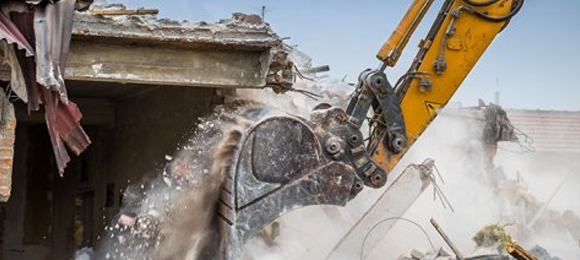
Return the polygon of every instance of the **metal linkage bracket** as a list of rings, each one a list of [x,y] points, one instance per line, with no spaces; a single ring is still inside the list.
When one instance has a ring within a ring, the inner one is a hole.
[[[373,108],[375,115],[379,115],[382,127],[386,129],[386,135],[383,140],[390,151],[394,153],[398,153],[404,150],[407,145],[407,138],[404,119],[400,105],[393,88],[388,81],[385,74],[378,70],[371,70],[369,69],[362,72],[359,78],[358,85],[348,106],[346,111],[349,122],[359,128],[361,127],[363,122],[366,118],[369,110]]]

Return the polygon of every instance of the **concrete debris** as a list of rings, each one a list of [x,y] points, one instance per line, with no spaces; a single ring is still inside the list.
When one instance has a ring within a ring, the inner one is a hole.
[[[513,234],[521,241],[525,241],[530,240],[534,230],[539,230],[544,228],[548,222],[551,228],[555,228],[564,232],[568,232],[575,240],[580,241],[580,218],[571,210],[567,210],[563,212],[548,208],[547,202],[540,201],[529,189],[521,173],[517,172],[517,179],[508,179],[500,166],[493,169],[495,178],[491,183],[497,183],[495,189],[503,199],[502,201],[506,219],[509,219],[515,222]],[[508,209],[521,209],[516,211]]]
[[[417,249],[412,249],[411,253],[408,255],[402,255],[397,258],[397,260],[448,260],[455,259],[455,257],[451,257],[449,253],[444,250],[443,248],[436,249],[438,250],[421,251]]]
[[[284,93],[289,90],[291,90],[294,83],[294,72],[293,74],[294,63],[288,59],[288,54],[285,52],[278,52],[273,56],[268,73],[266,78],[266,82],[270,85],[275,93]]]
[[[273,223],[267,226],[258,233],[257,236],[261,238],[268,247],[272,247],[278,244],[277,243],[276,239],[280,236],[280,222],[278,221],[274,221]]]
[[[539,260],[564,260],[558,257],[554,256],[553,256],[544,248],[538,245],[537,245],[528,251],[531,251],[529,252],[536,256]]]
[[[289,50],[284,45],[281,38],[275,33],[268,24],[263,22],[259,16],[240,13],[233,13],[231,18],[221,20],[217,23],[178,21],[166,19],[159,19],[155,14],[145,15],[138,15],[142,11],[136,10],[136,15],[107,15],[115,13],[123,14],[129,11],[123,4],[114,4],[112,5],[93,5],[89,11],[83,12],[76,12],[73,30],[73,38],[78,39],[94,38],[99,41],[105,39],[109,42],[137,42],[163,44],[174,44],[181,47],[193,47],[199,49],[214,49],[218,47],[225,50],[258,51],[268,53],[265,57],[261,58],[261,69],[259,73],[254,73],[250,71],[242,71],[241,76],[245,78],[252,76],[266,80],[259,86],[272,88],[278,93],[291,89],[295,81],[294,64],[288,56]],[[256,84],[243,80],[239,85],[255,87]],[[203,84],[208,85],[208,80],[204,78]]]
[[[506,111],[502,107],[493,104],[489,104],[484,111],[484,115],[486,120],[486,124],[483,131],[484,133],[483,140],[487,143],[496,143],[502,141],[510,141],[514,142],[518,140],[514,132],[514,127],[511,123],[507,116]]]
[[[26,98],[29,112],[39,110],[39,104],[43,103],[45,110],[45,119],[49,132],[58,170],[61,176],[70,158],[64,144],[78,156],[91,143],[80,124],[82,115],[76,105],[68,100],[63,74],[69,49],[75,4],[75,0],[64,0],[58,2],[35,6],[30,9],[23,10],[15,9],[6,9],[11,6],[0,5],[4,12],[11,11],[10,19],[2,13],[0,17],[3,30],[2,37],[7,39],[9,43],[16,43],[15,49],[5,55],[11,60],[8,64],[11,69],[11,85],[15,86],[16,93],[22,92],[22,85],[26,86]],[[27,45],[26,52],[22,52],[22,45]]]
[[[413,249],[410,254],[412,259],[419,260],[424,258],[425,256],[426,255],[421,252],[415,249]]]
[[[123,4],[101,6],[93,5],[89,11],[76,13],[74,22],[73,35],[80,36],[94,36],[118,39],[124,38],[166,42],[189,43],[217,43],[225,45],[249,48],[258,48],[277,47],[282,45],[282,41],[273,31],[270,26],[252,15],[237,13],[233,14],[231,19],[222,20],[216,23],[179,21],[160,19],[155,15],[111,16],[93,15],[94,12],[112,12],[127,9]]]
[[[264,23],[261,17],[257,15],[250,15],[242,13],[237,12],[232,14],[232,18],[235,20],[240,21],[244,23],[259,25]]]
[[[489,247],[498,245],[498,243],[504,243],[512,240],[511,235],[505,231],[503,227],[497,224],[490,224],[479,230],[476,234],[472,239],[476,244],[476,246],[481,247]]]

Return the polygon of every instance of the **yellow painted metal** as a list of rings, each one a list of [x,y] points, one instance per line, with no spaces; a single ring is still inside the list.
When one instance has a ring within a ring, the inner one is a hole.
[[[522,247],[514,242],[509,241],[504,244],[505,250],[513,257],[518,260],[538,260],[538,258],[537,258],[527,251]]]
[[[419,72],[428,73],[427,77],[431,82],[431,88],[420,87],[420,78],[413,79],[409,84],[401,101],[401,106],[404,117],[408,139],[408,148],[412,145],[436,116],[436,109],[445,106],[484,52],[505,24],[505,22],[495,22],[486,20],[465,11],[460,11],[453,24],[455,30],[452,36],[447,37],[446,44],[442,42],[452,20],[452,15],[446,16],[432,42],[428,45],[428,49],[422,60],[416,61],[421,63],[416,70],[411,72]],[[373,158],[389,173],[405,152],[389,157],[385,146],[381,144]],[[471,7],[493,16],[502,16],[509,13],[515,0],[502,0],[490,6],[484,7]],[[443,56],[447,64],[446,69],[442,74],[438,74],[433,65],[440,55],[443,43]],[[462,0],[455,0],[450,6],[450,13],[466,4]]]
[[[388,66],[394,66],[398,60],[409,39],[431,5],[434,0],[414,0],[404,17],[389,38],[387,42],[385,42],[377,54],[377,58],[382,61]]]

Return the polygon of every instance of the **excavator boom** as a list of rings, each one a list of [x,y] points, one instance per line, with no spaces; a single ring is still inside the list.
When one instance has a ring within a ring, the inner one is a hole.
[[[444,107],[494,38],[521,8],[525,0],[445,0],[427,36],[419,45],[419,51],[408,71],[392,86],[384,72],[387,67],[395,65],[409,39],[434,0],[415,0],[395,31],[376,56],[384,63],[377,69],[369,69],[362,72],[348,105],[345,109],[324,104],[317,106],[308,119],[286,114],[270,114],[259,109],[248,110],[245,118],[253,122],[243,133],[230,163],[222,170],[226,177],[222,187],[217,213],[221,238],[221,257],[225,260],[235,259],[240,256],[247,241],[258,233],[263,227],[282,215],[299,208],[321,204],[343,206],[365,187],[380,188],[386,184],[388,174],[436,116],[438,109]],[[367,143],[360,129],[367,120],[371,130]]]

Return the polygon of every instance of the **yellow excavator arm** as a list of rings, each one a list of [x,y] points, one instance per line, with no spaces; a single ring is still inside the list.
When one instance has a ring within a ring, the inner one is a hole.
[[[405,122],[407,141],[407,147],[411,147],[427,127],[437,114],[437,110],[445,106],[495,37],[521,8],[524,0],[488,0],[482,1],[448,0],[443,5],[426,38],[419,43],[419,51],[407,73],[399,80],[399,84],[395,85],[396,94],[400,101],[402,114]],[[394,66],[403,49],[427,10],[434,0],[415,0],[407,13],[389,39],[378,52],[377,58],[382,61],[388,66]],[[389,151],[383,142],[379,142],[379,146],[373,158],[379,165],[388,172],[392,169],[404,154],[404,152],[394,154]]]
[[[223,172],[225,176],[217,209],[218,221],[221,239],[221,257],[226,260],[234,259],[241,254],[245,243],[254,236],[267,224],[290,211],[307,206],[324,204],[342,206],[355,197],[364,187],[381,188],[386,184],[388,174],[436,116],[438,109],[446,105],[449,100],[494,38],[520,9],[524,0],[446,0],[427,35],[419,45],[419,50],[409,70],[393,85],[386,79],[385,68],[395,66],[408,41],[434,0],[415,0],[395,31],[376,56],[384,63],[377,69],[370,69],[363,71],[345,109],[324,104],[317,105],[309,119],[277,113],[273,114],[254,108],[239,112],[246,122],[253,122],[242,135],[232,134],[225,136],[237,136],[235,142],[226,140],[227,149],[218,149],[231,152],[231,161],[220,163],[222,169],[213,169],[212,172]],[[370,135],[367,143],[360,129],[367,120],[370,125]]]

